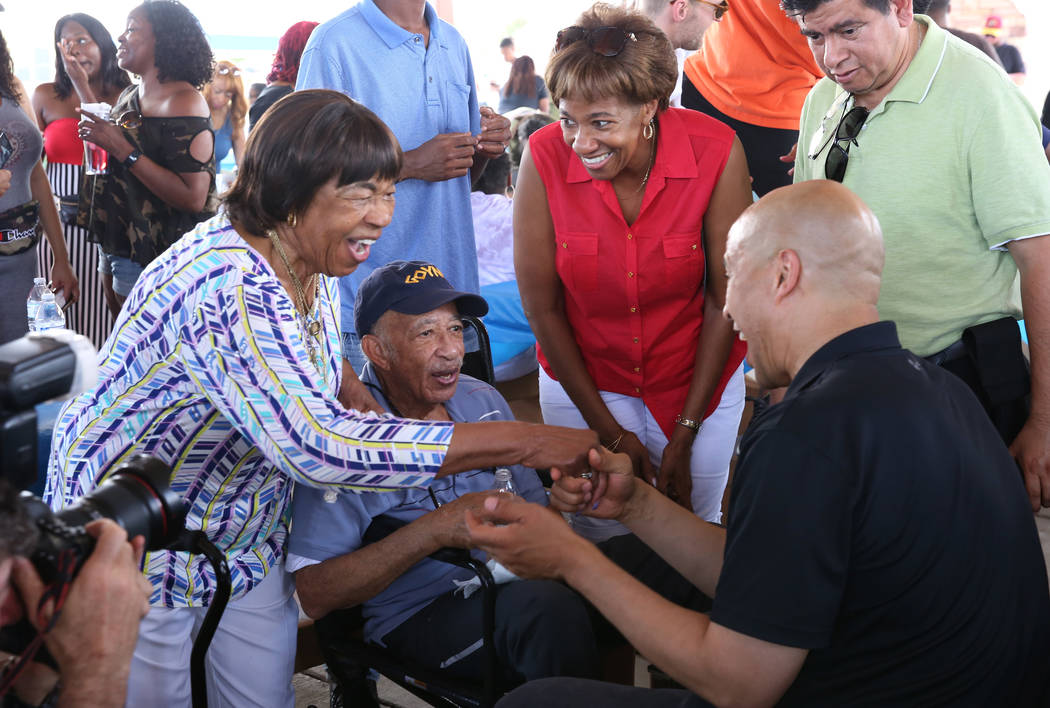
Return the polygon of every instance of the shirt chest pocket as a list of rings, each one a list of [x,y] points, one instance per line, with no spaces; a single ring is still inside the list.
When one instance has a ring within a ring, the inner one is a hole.
[[[445,113],[445,132],[453,133],[462,132],[471,132],[470,117],[470,89],[468,85],[452,81],[445,81],[444,107]]]
[[[591,292],[598,288],[598,234],[585,232],[565,232],[556,235],[556,266],[559,276],[567,290],[571,292]]]
[[[674,287],[692,291],[699,287],[703,281],[705,270],[705,262],[703,256],[701,231],[691,233],[668,234],[662,240],[662,248],[665,278],[668,284]]]

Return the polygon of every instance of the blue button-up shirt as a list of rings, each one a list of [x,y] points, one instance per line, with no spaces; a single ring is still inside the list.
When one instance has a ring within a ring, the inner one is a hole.
[[[444,477],[425,487],[379,493],[341,494],[301,485],[296,487],[293,505],[294,522],[289,548],[288,567],[292,571],[360,549],[369,526],[376,517],[386,516],[407,524],[435,510],[434,499],[443,505],[471,492],[491,490],[494,484],[493,468],[487,468]],[[456,589],[456,583],[471,580],[473,572],[427,558],[418,562],[381,592],[364,603],[365,637],[370,641],[382,642],[383,637],[440,596]],[[462,374],[455,395],[444,405],[451,419],[457,422],[514,420],[509,406],[493,387]],[[546,504],[546,494],[535,471],[518,465],[509,466],[517,494],[529,502]],[[380,391],[378,379],[370,365],[366,365],[360,376],[381,404],[389,408],[389,403]],[[481,551],[473,550],[474,557],[485,558]]]

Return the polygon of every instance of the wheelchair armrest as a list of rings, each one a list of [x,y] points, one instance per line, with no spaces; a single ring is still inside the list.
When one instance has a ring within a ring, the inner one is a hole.
[[[352,608],[333,611],[315,623],[320,644],[330,670],[344,690],[357,691],[354,695],[363,694],[360,690],[364,674],[362,667],[373,667],[419,697],[424,694],[412,689],[430,689],[438,695],[471,695],[470,688],[464,685],[449,693],[450,679],[437,673],[413,667],[407,674],[403,662],[398,660],[385,649],[364,643],[361,637],[362,618],[360,605]],[[484,561],[473,557],[468,549],[444,547],[430,554],[429,558],[471,570],[481,581],[483,606],[482,615],[483,657],[484,667],[481,693],[466,705],[492,706],[500,694],[498,665],[493,638],[495,619],[495,581]],[[373,520],[363,537],[364,544],[374,543],[405,525],[402,521],[381,516]],[[421,683],[419,677],[432,675]],[[359,704],[365,706],[375,704],[365,701]],[[444,689],[438,689],[439,683],[447,684]]]

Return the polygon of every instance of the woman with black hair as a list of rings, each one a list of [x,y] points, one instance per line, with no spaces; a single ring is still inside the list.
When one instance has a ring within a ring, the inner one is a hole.
[[[117,60],[120,67],[141,77],[141,83],[122,92],[111,111],[112,123],[83,110],[79,136],[109,152],[108,173],[95,178],[80,199],[80,219],[101,249],[100,269],[110,309],[115,318],[141,271],[189,229],[215,213],[217,204],[214,185],[215,168],[209,106],[199,90],[212,78],[212,54],[198,19],[177,0],[148,0],[130,12],[125,32],[118,38]]]
[[[108,311],[98,270],[98,250],[88,239],[87,231],[76,225],[76,212],[82,173],[84,146],[77,133],[77,126],[80,119],[77,109],[82,102],[103,101],[112,105],[131,82],[126,72],[117,65],[115,45],[109,33],[97,19],[81,12],[61,17],[55,25],[54,36],[56,48],[55,81],[38,85],[31,99],[37,122],[44,136],[44,150],[47,160],[46,169],[53,193],[61,199],[60,214],[75,273],[82,286],[82,303],[66,310],[66,326],[90,338],[97,349],[101,347],[109,333],[112,321]],[[41,276],[50,270],[50,255],[42,245],[37,247]]]
[[[42,138],[33,118],[33,112],[21,82],[15,77],[6,42],[0,33],[0,280],[8,305],[0,309],[0,344],[19,338],[28,331],[27,312],[16,304],[27,297],[37,271],[37,253],[35,248],[42,227],[55,257],[51,275],[52,286],[69,302],[75,301],[78,295],[77,281],[71,267],[52,193],[41,162]]]

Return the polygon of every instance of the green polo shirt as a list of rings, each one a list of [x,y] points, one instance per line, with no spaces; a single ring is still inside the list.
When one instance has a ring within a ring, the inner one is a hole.
[[[938,27],[926,15],[915,16],[928,30],[912,63],[885,99],[871,112],[851,150],[843,183],[870,205],[881,225],[885,239],[886,260],[878,306],[881,318],[896,321],[902,344],[921,356],[933,354],[959,339],[964,328],[1006,316],[1022,317],[1016,265],[1004,245],[1010,241],[1050,233],[1050,167],[1041,146],[1041,126],[1034,110],[1010,79],[982,53]],[[852,107],[852,97],[826,77],[814,86],[803,107],[794,180],[824,179],[824,165],[833,134],[844,111]]]

